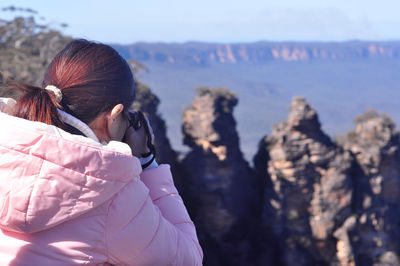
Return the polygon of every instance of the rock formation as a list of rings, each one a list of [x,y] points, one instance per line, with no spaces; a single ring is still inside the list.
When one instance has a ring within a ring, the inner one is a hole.
[[[354,177],[356,188],[356,210],[355,215],[356,219],[351,227],[346,230],[349,241],[353,247],[353,254],[357,265],[400,265],[399,257],[400,253],[400,158],[399,134],[395,129],[393,121],[387,116],[370,110],[357,117],[355,121],[356,126],[354,130],[350,131],[342,141],[343,147],[353,153],[359,166],[358,175]]]
[[[239,147],[239,139],[236,129],[236,124],[232,112],[238,101],[234,94],[225,89],[217,89],[199,88],[197,96],[189,107],[183,113],[183,125],[184,143],[192,149],[184,159],[182,163],[186,171],[184,186],[186,191],[189,195],[190,214],[196,225],[200,241],[205,253],[204,265],[253,265],[260,254],[255,251],[258,241],[253,241],[259,232],[261,207],[261,194],[260,187],[252,170],[244,159]]]
[[[352,191],[352,159],[349,152],[344,151],[330,140],[321,130],[316,112],[311,107],[303,98],[295,98],[292,103],[288,120],[277,125],[273,132],[260,143],[260,149],[256,157],[255,164],[258,174],[267,179],[265,195],[264,222],[276,236],[279,240],[278,244],[282,253],[281,260],[282,265],[319,265],[338,262],[342,259],[341,247],[335,247],[338,241],[334,239],[333,234],[345,221],[351,215]]]

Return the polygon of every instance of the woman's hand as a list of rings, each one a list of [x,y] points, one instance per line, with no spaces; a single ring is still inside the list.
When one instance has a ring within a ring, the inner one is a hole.
[[[144,115],[138,116],[137,115],[138,119],[136,128],[129,126],[125,134],[124,140],[130,147],[132,151],[132,155],[139,158],[144,154],[149,154],[147,153],[152,152],[148,144],[148,140],[150,137],[150,143],[154,144],[154,134],[147,117],[143,114]],[[147,126],[148,130],[145,130]]]

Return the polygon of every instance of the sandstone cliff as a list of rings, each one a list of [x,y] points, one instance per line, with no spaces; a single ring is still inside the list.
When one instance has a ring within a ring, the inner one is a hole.
[[[127,58],[134,59],[145,63],[150,62],[174,64],[203,65],[218,63],[225,64],[248,63],[262,63],[272,61],[285,61],[289,62],[319,60],[349,60],[371,58],[369,59],[386,58],[399,58],[400,54],[400,42],[350,42],[334,43],[274,42],[261,42],[245,44],[228,44],[210,43],[190,42],[181,44],[173,43],[169,44],[165,43],[137,43],[130,45],[113,45],[117,50]]]

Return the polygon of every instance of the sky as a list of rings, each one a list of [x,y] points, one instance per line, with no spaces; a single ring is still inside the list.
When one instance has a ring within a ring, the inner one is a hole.
[[[0,7],[4,7],[12,5],[20,7],[28,7],[38,11],[39,15],[47,18],[43,21],[55,26],[61,23],[69,24],[63,32],[74,37],[81,37],[102,42],[127,44],[140,41],[151,42],[180,42],[195,41],[231,43],[236,42],[275,41],[335,41],[358,40],[400,40],[400,0],[250,0],[203,0],[199,1],[183,0],[67,0],[34,0],[1,0]],[[0,11],[0,17],[8,17],[6,13]]]

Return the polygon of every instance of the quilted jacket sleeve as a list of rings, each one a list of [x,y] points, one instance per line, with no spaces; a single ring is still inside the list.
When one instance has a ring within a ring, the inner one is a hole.
[[[107,255],[110,263],[118,265],[201,265],[203,256],[202,250],[198,242],[194,225],[190,219],[182,200],[174,186],[170,170],[168,165],[161,165],[156,168],[145,170],[141,175],[141,180],[136,179],[127,185],[114,199],[109,208],[106,225],[106,236]]]

